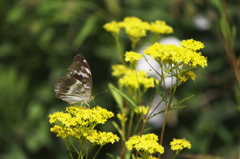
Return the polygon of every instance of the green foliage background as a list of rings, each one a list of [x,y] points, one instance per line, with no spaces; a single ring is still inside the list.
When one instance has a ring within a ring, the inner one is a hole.
[[[221,1],[211,0],[188,0],[184,1],[172,0],[165,1],[153,0],[106,0],[102,1],[96,0],[13,0],[1,0],[0,5],[0,95],[0,159],[30,159],[55,158],[62,159],[68,158],[68,154],[62,141],[49,131],[50,125],[48,121],[48,114],[57,111],[62,111],[68,104],[54,97],[53,86],[57,79],[63,76],[70,65],[74,56],[78,53],[84,54],[90,64],[93,75],[93,95],[108,89],[107,84],[114,81],[111,77],[111,65],[116,63],[117,52],[113,38],[102,27],[105,23],[113,20],[120,21],[127,16],[136,16],[145,21],[165,20],[174,30],[174,36],[182,40],[191,38],[203,42],[206,47],[202,51],[204,56],[208,57],[208,68],[196,70],[198,76],[195,82],[189,81],[178,89],[177,100],[195,94],[193,98],[185,103],[188,107],[175,113],[173,117],[169,119],[170,123],[167,128],[165,143],[166,150],[172,138],[185,138],[192,143],[192,149],[184,152],[182,157],[199,156],[234,158],[239,157],[240,129],[239,113],[240,109],[238,91],[232,68],[228,60],[221,42],[220,17],[222,16]],[[240,4],[238,0],[227,0],[227,7],[229,14],[229,21],[231,25],[235,25],[237,30],[234,49],[238,57],[240,50],[239,22],[240,16],[239,10]],[[97,95],[95,102],[103,107],[116,112],[116,106],[109,92]],[[198,29],[194,24],[194,19],[198,14],[210,20],[210,28],[205,30]],[[117,154],[116,148],[109,145],[98,158],[107,158],[105,152]],[[130,43],[127,38],[123,36],[122,46],[128,50]],[[110,123],[100,129],[107,131],[115,131]],[[165,158],[169,157],[170,152],[166,151]],[[143,40],[138,47],[144,45]]]

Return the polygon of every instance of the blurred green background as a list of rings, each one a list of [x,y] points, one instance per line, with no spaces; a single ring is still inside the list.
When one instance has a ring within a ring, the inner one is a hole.
[[[197,81],[189,81],[178,89],[176,99],[181,99],[195,93],[195,97],[184,103],[189,107],[175,113],[172,123],[167,126],[164,144],[165,149],[169,148],[168,144],[174,138],[185,138],[192,143],[192,149],[185,151],[179,158],[239,158],[240,128],[240,108],[237,84],[229,61],[226,55],[221,39],[220,18],[222,14],[220,0],[188,0],[182,1],[174,0],[71,0],[1,0],[0,5],[0,77],[0,159],[64,159],[69,158],[63,141],[49,131],[50,127],[48,120],[48,114],[57,111],[63,111],[68,104],[54,97],[53,86],[57,79],[63,76],[76,54],[81,53],[86,57],[91,67],[93,78],[93,95],[108,89],[107,84],[115,81],[111,76],[111,65],[117,62],[116,56],[117,50],[112,36],[103,29],[104,24],[113,20],[120,21],[127,16],[136,16],[145,21],[163,20],[174,29],[174,34],[168,36],[175,36],[181,40],[191,38],[203,42],[206,47],[202,51],[204,56],[208,57],[208,67],[204,69],[197,69]],[[227,0],[228,19],[231,25],[235,25],[238,32],[240,24],[240,3],[236,0]],[[117,113],[116,105],[109,92],[97,95],[95,102],[99,105]],[[117,148],[109,144],[98,158],[107,158],[106,152],[118,154]],[[240,53],[240,37],[237,31],[234,48],[237,58]],[[110,122],[98,129],[116,132]],[[127,38],[122,41],[123,48],[128,49],[131,44]],[[168,158],[171,153],[166,150],[164,158]],[[138,46],[144,45],[144,39]]]

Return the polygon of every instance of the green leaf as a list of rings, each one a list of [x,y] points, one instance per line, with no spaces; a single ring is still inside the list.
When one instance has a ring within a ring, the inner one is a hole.
[[[219,23],[220,21],[220,25],[221,31],[225,39],[227,39],[226,25],[226,20],[222,17],[221,16]]]
[[[233,26],[231,32],[231,45],[232,43],[231,48],[234,48],[234,45],[237,33],[237,30],[236,26]]]
[[[113,97],[117,103],[121,110],[122,108],[123,110],[123,103],[122,96],[116,91],[117,90],[113,88],[116,88],[112,85],[114,84],[109,83],[108,86],[111,93]]]
[[[120,157],[115,155],[116,154],[106,153],[106,155],[112,159],[120,159]]]
[[[118,125],[115,121],[112,121],[113,126],[114,126],[119,133],[122,139],[125,140],[125,136],[124,136],[122,131]]]
[[[138,107],[134,102],[133,100],[128,97],[128,96],[118,89],[112,85],[111,86],[111,87],[110,91],[112,89],[116,91],[117,92],[122,96],[133,106],[139,111],[140,111]]]
[[[178,106],[187,100],[193,97],[194,96],[196,96],[194,94],[190,96],[183,99],[172,106],[171,105],[171,110],[175,109],[179,109],[185,107],[187,106],[182,106],[180,107]]]
[[[177,106],[179,107],[174,107],[170,108],[170,110],[181,109],[186,107],[188,106]]]
[[[93,33],[91,32],[95,29],[93,29],[95,26],[96,21],[97,23],[98,17],[98,16],[94,14],[93,15],[87,18],[86,17],[86,21],[81,28],[81,29],[76,37],[73,42],[73,46],[76,47],[81,46],[81,45],[86,38],[87,37]]]

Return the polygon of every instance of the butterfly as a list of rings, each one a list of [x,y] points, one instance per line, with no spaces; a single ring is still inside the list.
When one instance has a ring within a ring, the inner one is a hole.
[[[55,97],[67,102],[70,104],[81,102],[82,104],[85,103],[88,105],[87,103],[93,99],[93,96],[91,96],[92,90],[92,76],[89,64],[85,58],[82,54],[79,54],[74,57],[73,62],[69,68],[65,76],[59,79],[54,85]]]

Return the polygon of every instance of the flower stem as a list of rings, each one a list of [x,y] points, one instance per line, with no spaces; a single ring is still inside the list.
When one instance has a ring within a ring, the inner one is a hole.
[[[164,133],[167,119],[169,107],[169,102],[166,107],[164,118],[162,126],[162,130],[161,131],[159,144],[162,145],[163,141]],[[161,155],[162,154],[158,153],[158,158],[160,159]]]
[[[93,159],[95,159],[97,155],[103,146],[104,145],[101,145],[94,156]]]

